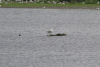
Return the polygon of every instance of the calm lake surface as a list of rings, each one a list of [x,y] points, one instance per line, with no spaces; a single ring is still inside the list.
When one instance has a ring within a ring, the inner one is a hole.
[[[22,8],[0,8],[0,67],[99,67],[100,65],[100,10],[91,10],[85,9],[81,10],[77,9],[40,9]],[[54,30],[52,34],[63,33],[67,33],[67,36],[54,36],[48,37],[47,35],[49,34],[45,31],[51,30],[49,29],[54,28]],[[21,36],[18,35],[21,34]]]

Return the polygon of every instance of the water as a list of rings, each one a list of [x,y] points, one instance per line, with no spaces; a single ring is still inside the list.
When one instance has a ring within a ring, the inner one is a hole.
[[[100,65],[100,30],[100,10],[91,10],[85,9],[80,11],[79,9],[40,9],[20,8],[0,8],[0,67],[99,67]],[[50,37],[46,36],[49,34],[45,31],[51,30],[49,29],[54,28],[54,32],[51,34],[62,33],[67,33],[67,36],[58,36]],[[21,36],[18,35],[21,34]]]

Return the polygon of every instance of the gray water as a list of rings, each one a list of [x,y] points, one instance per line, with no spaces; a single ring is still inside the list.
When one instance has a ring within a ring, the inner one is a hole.
[[[100,65],[100,10],[91,10],[85,9],[81,10],[77,9],[39,9],[21,8],[0,8],[0,67],[99,67]],[[63,33],[67,33],[67,36],[53,36],[47,37],[48,33],[45,31],[51,30],[49,29],[54,28],[54,30],[52,34]],[[21,36],[18,35],[21,34]]]

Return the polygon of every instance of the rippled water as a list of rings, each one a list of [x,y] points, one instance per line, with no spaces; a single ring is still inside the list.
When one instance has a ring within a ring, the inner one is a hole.
[[[86,9],[82,10],[76,9],[39,9],[21,8],[0,8],[0,67],[99,67],[100,65],[100,10],[90,10]],[[67,33],[67,36],[54,36],[48,37],[47,35],[49,34],[45,31],[51,30],[49,29],[54,28],[54,32],[51,34],[62,33]],[[21,36],[18,35],[21,34]]]

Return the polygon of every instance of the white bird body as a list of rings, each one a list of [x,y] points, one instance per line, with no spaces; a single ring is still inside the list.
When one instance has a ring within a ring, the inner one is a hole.
[[[53,32],[53,28],[52,27],[50,31],[46,31],[49,33],[52,33]]]
[[[53,32],[53,28],[51,28],[51,32]]]

